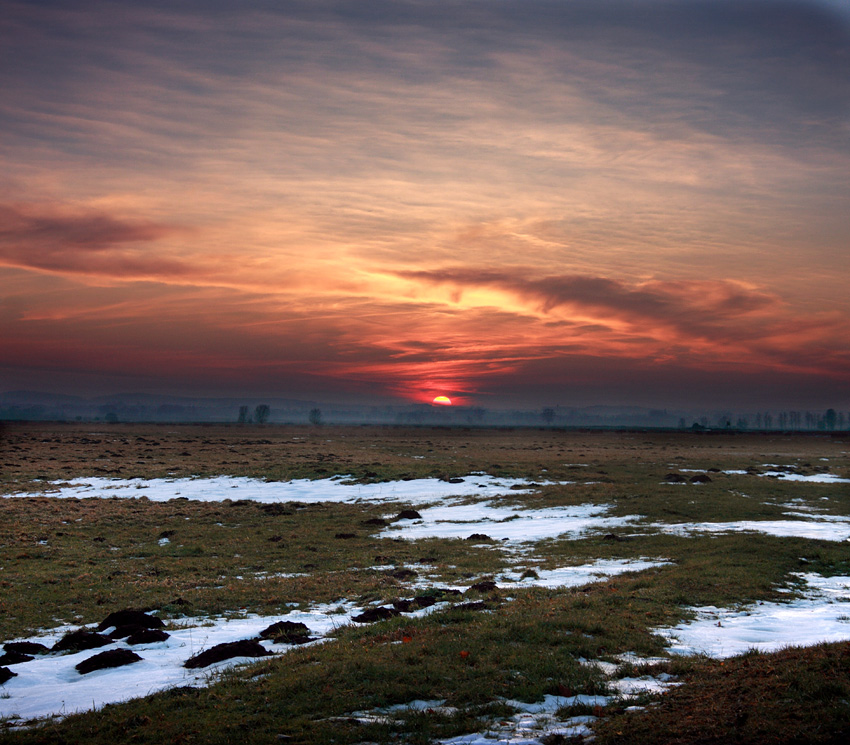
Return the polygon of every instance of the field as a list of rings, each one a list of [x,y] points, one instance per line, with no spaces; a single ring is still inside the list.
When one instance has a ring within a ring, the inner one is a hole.
[[[289,743],[483,742],[706,743],[838,743],[850,735],[850,436],[843,434],[596,432],[518,429],[141,425],[89,424],[6,424],[0,438],[0,641],[59,639],[59,629],[96,624],[112,611],[141,608],[163,620],[174,638],[225,628],[261,628],[279,619],[307,619],[313,643],[263,642],[270,655],[239,665],[221,664],[153,694],[75,714],[57,704],[51,716],[34,722],[14,708],[26,705],[28,671],[60,665],[57,653],[6,666],[17,676],[0,686],[0,743],[230,742]],[[133,665],[88,674],[104,696]],[[375,622],[353,620],[361,611],[394,606],[403,612]],[[60,682],[70,691],[83,676],[72,668]],[[138,647],[142,659],[167,649],[164,643]],[[403,509],[417,509],[421,518],[398,519]]]

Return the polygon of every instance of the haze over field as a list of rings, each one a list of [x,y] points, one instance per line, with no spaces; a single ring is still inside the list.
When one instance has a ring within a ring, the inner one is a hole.
[[[850,224],[850,10],[845,2],[654,0],[511,0],[204,2],[2,2],[0,31],[0,390],[34,389],[87,396],[132,391],[163,395],[272,396],[357,403],[426,403],[443,394],[456,404],[491,407],[612,405],[825,408],[850,406],[850,302],[847,288]]]

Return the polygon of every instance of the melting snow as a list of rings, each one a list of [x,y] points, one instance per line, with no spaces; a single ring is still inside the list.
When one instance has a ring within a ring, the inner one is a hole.
[[[340,501],[404,502],[421,505],[422,520],[395,524],[384,531],[384,536],[409,539],[432,537],[468,538],[471,533],[484,533],[505,546],[562,535],[579,536],[591,530],[605,530],[635,523],[640,516],[607,518],[608,505],[585,505],[526,510],[505,507],[493,501],[497,496],[521,494],[535,488],[528,481],[475,474],[453,483],[432,479],[372,484],[351,484],[341,479],[268,482],[246,478],[127,480],[90,478],[55,485],[50,497],[144,497],[158,502],[181,497],[204,501],[247,499],[263,502],[312,502]],[[76,654],[38,656],[32,661],[9,666],[18,675],[4,684],[0,698],[0,717],[39,718],[79,711],[181,685],[206,685],[222,670],[246,659],[231,660],[199,671],[187,671],[182,665],[189,657],[216,644],[254,637],[274,620],[303,621],[318,638],[351,620],[353,605],[328,607],[267,617],[254,615],[211,622],[190,618],[167,630],[172,636],[165,642],[132,647],[144,660],[127,666],[80,675],[74,665],[101,651],[128,647],[124,642]],[[697,621],[657,631],[669,640],[671,652],[681,654],[702,653],[726,657],[755,648],[762,650],[850,638],[850,577],[824,578],[814,574],[800,575],[810,586],[804,597],[784,603],[766,603],[742,609],[697,608]],[[450,744],[538,743],[544,735],[587,735],[592,717],[576,717],[559,722],[555,710],[575,703],[606,704],[608,697],[578,697],[574,700],[550,696],[538,705],[509,702],[520,712],[487,732],[443,741]],[[654,529],[684,535],[699,532],[759,531],[777,535],[842,541],[850,538],[850,518],[824,515],[805,520],[752,521],[719,523],[655,524]],[[625,571],[638,571],[667,563],[656,559],[604,560],[579,566],[545,570],[534,567],[538,577],[523,577],[520,566],[496,577],[503,587],[580,585]],[[642,678],[616,681],[611,686],[626,694],[666,687],[666,680]],[[850,482],[827,474],[806,477],[780,472],[770,473],[780,478],[828,483]],[[36,639],[49,645],[71,628],[64,627]],[[289,647],[263,642],[267,648],[284,651]],[[481,497],[478,504],[464,504],[462,498]],[[442,702],[412,702],[430,708]]]
[[[177,686],[201,686],[209,684],[215,674],[235,664],[254,660],[247,658],[237,658],[196,670],[188,670],[181,665],[193,655],[218,644],[257,637],[260,631],[278,619],[305,623],[314,636],[323,636],[349,621],[355,607],[346,606],[340,615],[334,605],[269,617],[250,615],[243,618],[216,620],[188,618],[175,621],[165,629],[171,637],[163,642],[130,646],[123,640],[98,649],[68,654],[36,655],[32,661],[8,666],[17,676],[3,684],[0,700],[0,717],[14,717],[26,720],[83,711]],[[78,663],[101,652],[113,649],[131,649],[142,657],[142,661],[121,667],[81,674],[74,668]],[[63,626],[43,635],[25,639],[51,646],[75,626]],[[285,651],[289,645],[275,645],[269,640],[261,643],[270,651]]]
[[[771,477],[787,481],[792,481],[812,483],[837,484],[838,483],[850,483],[850,479],[840,477],[833,474],[814,474],[808,475],[778,471],[769,471],[759,475],[766,477]]]
[[[266,503],[295,501],[306,503],[329,502],[354,502],[359,501],[424,503],[449,497],[463,497],[478,496],[490,498],[508,493],[520,494],[535,488],[525,479],[498,478],[483,474],[476,474],[450,482],[432,478],[369,484],[350,483],[344,478],[314,480],[304,479],[283,482],[267,481],[245,477],[222,476],[211,478],[181,479],[135,479],[79,478],[51,484],[52,490],[47,492],[48,496],[60,498],[109,498],[114,497],[135,498],[144,497],[152,501],[165,501],[177,498],[185,498],[196,501],[248,500]],[[31,494],[14,494],[9,496],[34,496]]]
[[[28,720],[83,711],[177,686],[201,686],[209,684],[216,674],[236,664],[254,661],[247,658],[236,658],[199,670],[187,670],[181,666],[189,657],[218,644],[257,637],[260,631],[275,621],[282,620],[305,623],[314,637],[322,637],[348,622],[361,610],[352,603],[320,606],[307,610],[272,616],[248,615],[242,618],[212,620],[191,618],[178,619],[166,629],[171,636],[164,642],[129,646],[122,640],[98,649],[69,654],[37,655],[29,662],[10,665],[10,669],[18,674],[3,686],[4,697],[0,697],[0,717],[13,717]],[[626,571],[636,571],[665,563],[661,561],[602,561],[596,563],[539,572],[540,579],[525,578],[522,585],[571,586],[584,584]],[[74,668],[79,662],[103,651],[130,648],[143,658],[141,662],[82,675]],[[25,639],[51,646],[75,626],[62,626],[42,635]],[[445,609],[449,603],[440,603],[406,615],[421,616]],[[290,647],[263,640],[263,645],[270,651],[286,652]]]
[[[517,509],[489,503],[468,504],[453,502],[419,510],[423,520],[407,523],[399,523],[385,529],[383,533],[385,537],[414,540],[424,538],[466,538],[475,533],[484,534],[495,540],[514,542],[527,542],[564,535],[578,537],[593,529],[606,530],[630,524],[641,518],[636,516],[611,518],[602,516],[610,509],[610,505],[596,505],[592,504],[536,509]]]
[[[695,608],[697,619],[671,628],[659,628],[655,631],[668,639],[671,652],[678,654],[706,654],[713,657],[729,657],[754,649],[764,652],[775,651],[787,646],[808,646],[823,642],[850,640],[850,576],[826,577],[816,574],[798,574],[810,587],[801,598],[781,603],[766,603],[735,609],[710,606]]]
[[[518,586],[529,586],[553,588],[558,587],[575,587],[594,582],[607,577],[631,571],[640,571],[669,564],[669,561],[642,558],[634,560],[598,560],[594,563],[548,570],[536,569],[537,578],[531,577],[521,578],[523,570],[519,569],[499,575],[496,580],[516,583],[508,585],[500,585],[505,589]]]
[[[657,524],[651,526],[665,533],[686,536],[701,532],[717,533],[740,532],[759,532],[780,537],[798,537],[842,542],[850,539],[850,518],[831,516],[814,516],[811,520],[773,520],[703,523]]]

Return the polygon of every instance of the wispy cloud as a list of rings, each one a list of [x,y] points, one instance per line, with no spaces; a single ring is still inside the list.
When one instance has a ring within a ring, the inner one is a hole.
[[[352,0],[164,4],[163,2],[5,3],[0,30],[0,266],[7,292],[0,309],[4,339],[21,345],[20,368],[74,342],[93,365],[139,369],[146,350],[153,370],[220,371],[222,376],[318,387],[370,386],[418,398],[439,387],[459,392],[520,389],[523,381],[616,380],[617,371],[652,369],[669,383],[669,370],[698,377],[708,369],[837,379],[847,375],[850,169],[846,122],[850,106],[850,16],[839,3],[796,0],[461,0],[356,2]]]
[[[146,279],[162,276],[179,276],[187,274],[190,269],[184,263],[136,248],[180,231],[178,227],[143,221],[124,220],[101,212],[64,210],[36,210],[0,203],[0,265],[62,273],[69,272],[89,275]]]

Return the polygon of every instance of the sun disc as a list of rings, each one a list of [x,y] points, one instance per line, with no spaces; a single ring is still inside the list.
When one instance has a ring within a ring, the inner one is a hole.
[[[453,404],[450,398],[444,395],[439,395],[434,398],[432,403],[436,405],[440,405],[449,406]]]

